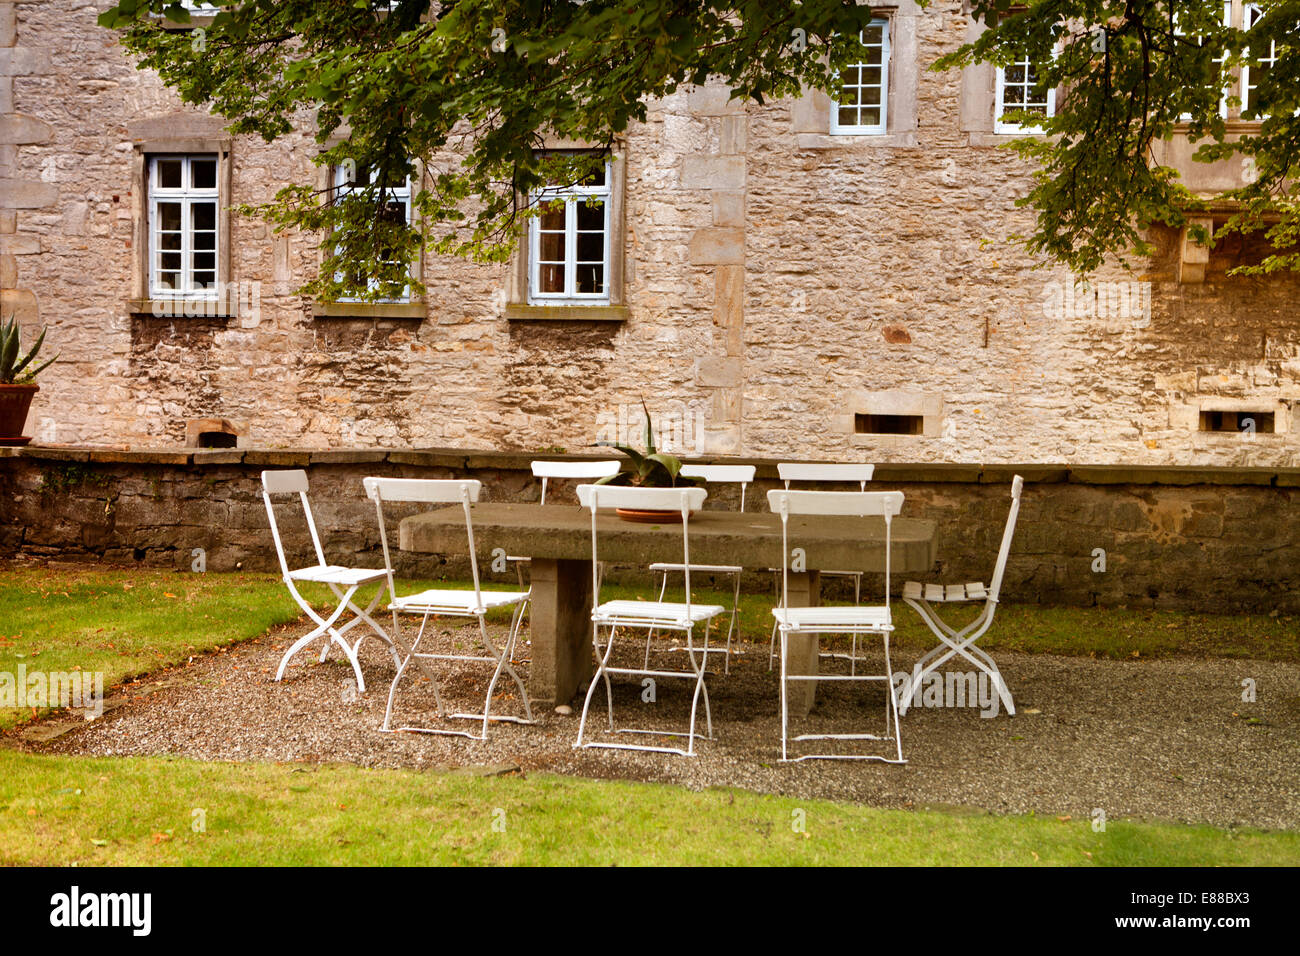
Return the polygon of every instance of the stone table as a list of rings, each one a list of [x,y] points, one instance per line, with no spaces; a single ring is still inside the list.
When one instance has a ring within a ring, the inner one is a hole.
[[[592,577],[590,513],[579,506],[479,502],[471,507],[479,568],[488,568],[494,549],[531,557],[531,612],[532,661],[528,690],[536,702],[551,705],[568,702],[594,672],[590,614]],[[803,549],[804,570],[789,576],[789,603],[794,607],[820,604],[820,570],[884,572],[884,519],[817,516],[791,516],[789,546]],[[703,510],[690,519],[690,549],[692,564],[731,564],[761,570],[782,567],[780,518],[774,514]],[[642,566],[658,561],[682,561],[681,526],[630,523],[608,513],[597,518],[601,561]],[[402,550],[444,554],[466,553],[467,547],[462,506],[457,505],[402,519],[398,538]],[[899,516],[893,521],[892,570],[895,575],[928,572],[936,559],[936,522]],[[790,642],[790,673],[817,674],[818,644],[814,634]],[[791,709],[805,715],[812,706],[816,683],[808,681],[791,686]]]

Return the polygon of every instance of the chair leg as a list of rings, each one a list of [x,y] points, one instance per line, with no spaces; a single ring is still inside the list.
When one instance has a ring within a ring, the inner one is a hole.
[[[888,698],[886,706],[886,733],[888,733],[890,715],[892,711],[894,736],[896,741],[897,757],[900,763],[904,762],[901,741],[901,727],[899,723],[898,707],[892,679],[892,667],[889,646],[889,633],[885,632],[883,637],[885,660],[885,670],[888,678],[886,682],[886,693]]]
[[[446,719],[446,709],[440,694],[439,686],[436,678],[418,657],[418,647],[424,635],[430,615],[427,611],[422,619],[420,628],[413,643],[409,649],[404,648],[406,655],[402,661],[391,685],[386,706],[384,721],[381,727],[382,731],[391,731],[391,717],[397,688],[406,669],[412,662],[429,680],[433,689],[438,715],[441,719]],[[394,631],[400,641],[399,612],[393,611]]]
[[[655,631],[652,626],[647,631],[644,660],[644,667],[649,670],[649,661],[651,646],[651,641]],[[663,602],[666,592],[669,572],[666,568],[663,572],[663,578],[660,593],[658,600]]]
[[[577,739],[574,745],[575,749],[583,747],[583,737],[590,704],[598,682],[603,677],[607,688],[607,695],[610,699],[610,724],[612,730],[612,693],[609,689],[608,675],[605,673],[612,647],[612,636],[606,646],[604,654],[598,662],[597,671],[592,678],[585,698],[578,731]],[[593,645],[598,646],[598,625],[593,622]]]
[[[296,653],[318,637],[327,632],[333,632],[334,625],[346,609],[346,604],[340,602],[331,615],[327,618],[322,618],[309,603],[298,597],[294,591],[296,600],[310,618],[316,621],[318,626],[293,644],[282,659],[275,678],[277,682],[282,680],[289,661]],[[356,588],[351,588],[348,593],[348,598]],[[326,650],[331,640],[326,640]]]
[[[788,634],[783,628],[780,633],[781,644],[780,649],[780,694],[781,716],[781,760],[785,762],[788,758],[787,752],[788,746],[788,697],[787,674],[787,654]]]

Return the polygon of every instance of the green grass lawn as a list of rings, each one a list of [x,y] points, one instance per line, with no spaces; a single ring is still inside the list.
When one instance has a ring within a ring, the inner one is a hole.
[[[1088,820],[893,810],[716,789],[697,793],[673,786],[585,780],[548,775],[477,777],[452,773],[376,770],[345,766],[206,763],[180,759],[32,757],[0,750],[0,864],[86,865],[523,864],[535,865],[806,864],[812,865],[963,864],[1142,866],[1300,864],[1300,833],[1259,832],[1113,820],[1098,834]]]

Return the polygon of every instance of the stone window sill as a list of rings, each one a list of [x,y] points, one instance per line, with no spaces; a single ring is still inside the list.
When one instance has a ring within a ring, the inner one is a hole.
[[[625,305],[534,305],[519,303],[511,303],[506,306],[505,316],[508,321],[589,321],[622,322],[630,318],[630,309]]]
[[[239,316],[239,311],[230,307],[231,303],[218,300],[148,299],[128,299],[128,312],[134,317],[190,319],[234,318]]]
[[[408,302],[314,302],[312,308],[314,318],[390,318],[423,319],[428,315],[425,302],[417,300]]]
[[[797,148],[806,150],[852,148],[861,146],[878,147],[917,147],[916,135],[914,131],[903,131],[880,134],[800,133],[796,134]]]

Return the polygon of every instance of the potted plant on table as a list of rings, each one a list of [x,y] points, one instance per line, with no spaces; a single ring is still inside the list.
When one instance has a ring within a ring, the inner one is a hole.
[[[58,358],[56,356],[39,365],[32,365],[43,343],[46,333],[44,329],[28,352],[22,354],[19,328],[13,315],[0,325],[0,446],[26,445],[31,439],[21,435],[33,397],[40,387],[34,383],[35,377]]]
[[[597,444],[616,448],[628,458],[617,473],[600,479],[595,483],[650,488],[692,487],[699,484],[699,480],[681,474],[682,462],[673,455],[657,451],[654,442],[652,419],[642,398],[642,405],[645,412],[644,453],[633,448],[613,442],[601,442]],[[620,518],[629,521],[655,523],[681,522],[681,511],[644,510],[617,508],[616,512]]]

